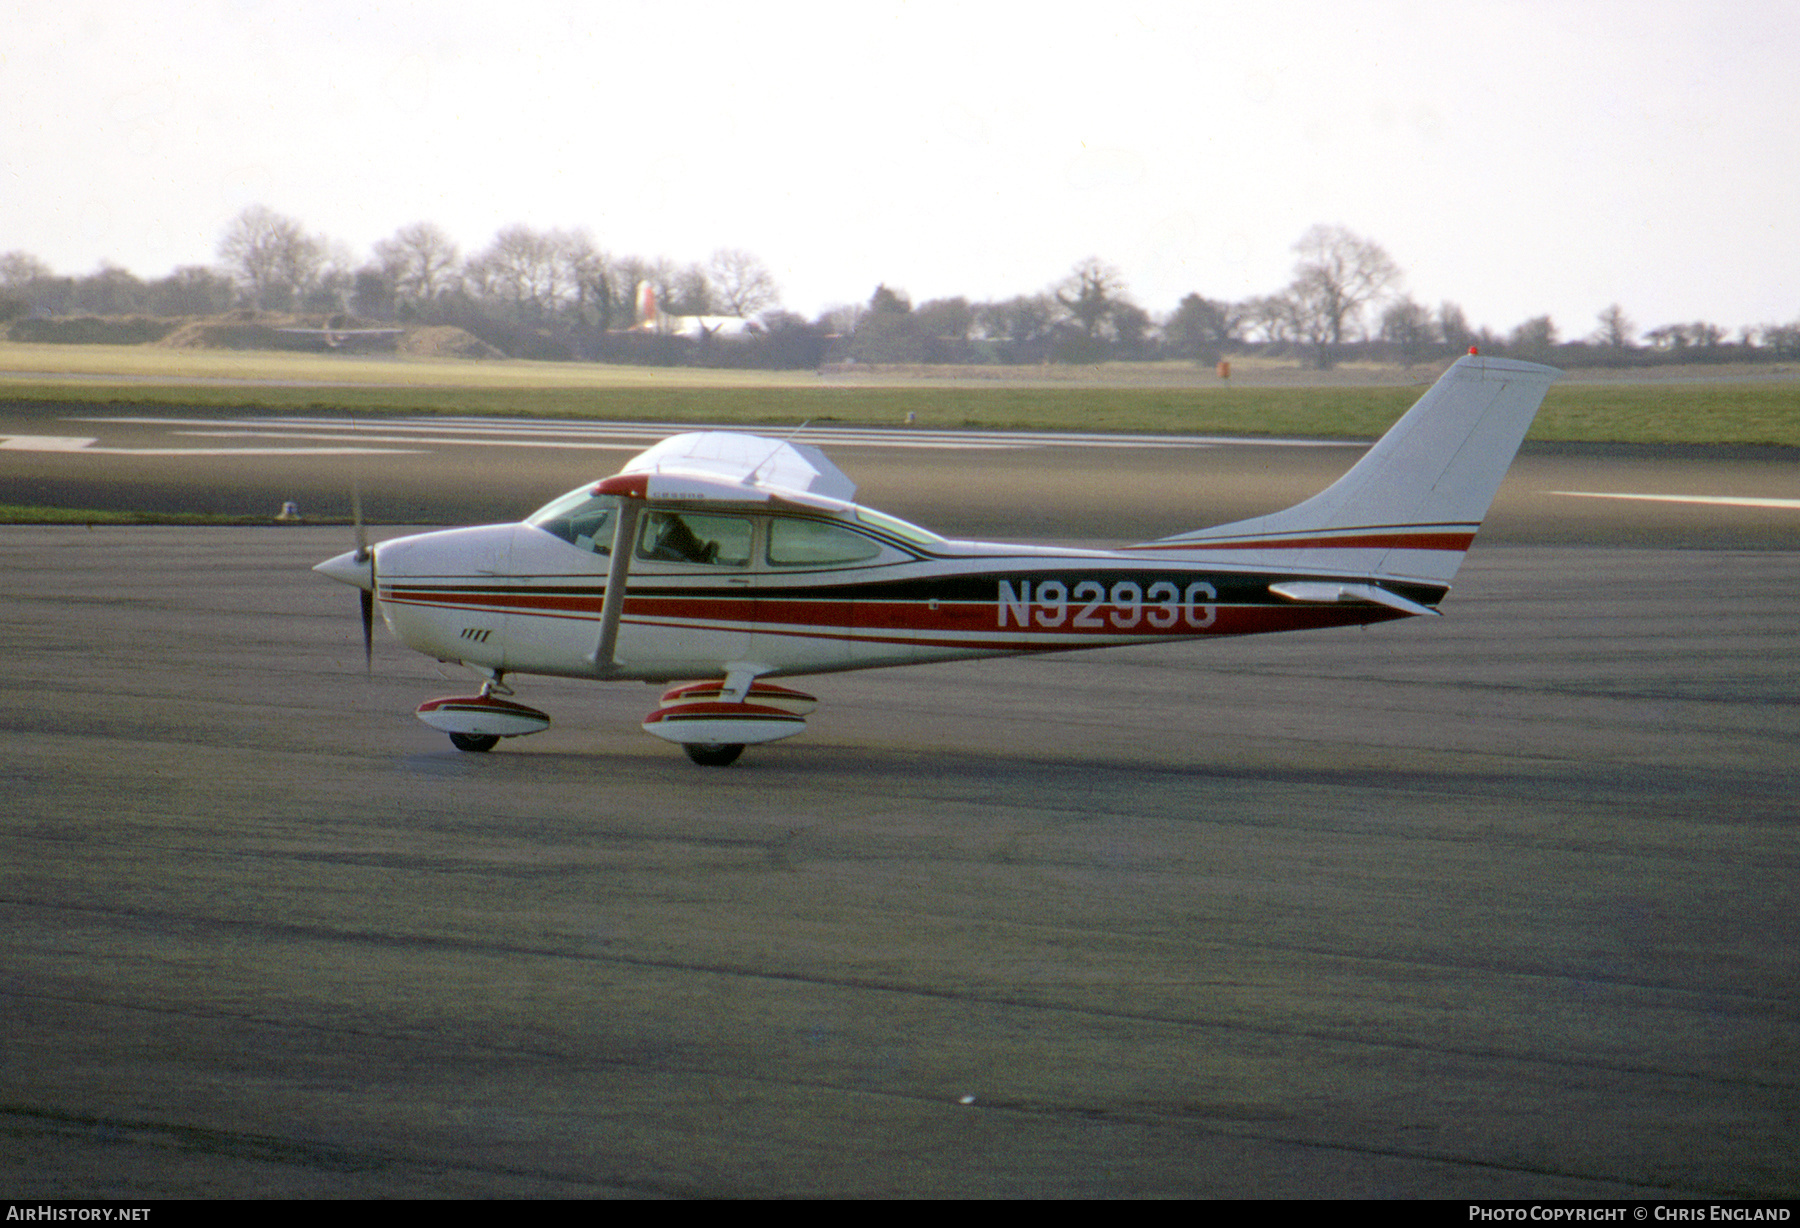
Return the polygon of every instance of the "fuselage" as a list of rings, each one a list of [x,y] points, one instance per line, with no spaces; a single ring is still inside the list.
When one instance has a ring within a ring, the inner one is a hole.
[[[653,506],[637,526],[616,641],[609,659],[596,658],[614,538],[606,528],[618,501],[577,490],[525,522],[428,533],[384,542],[375,548],[378,606],[394,635],[421,653],[498,672],[659,681],[711,677],[748,665],[758,676],[800,675],[961,659],[1370,623],[1407,616],[1383,605],[1297,603],[1269,587],[1281,582],[1368,583],[1365,577],[1232,566],[1218,559],[947,540],[864,508]],[[1442,584],[1394,585],[1386,587],[1408,601],[1434,607],[1446,590]]]

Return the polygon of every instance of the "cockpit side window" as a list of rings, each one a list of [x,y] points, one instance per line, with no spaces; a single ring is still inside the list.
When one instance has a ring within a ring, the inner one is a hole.
[[[866,561],[880,555],[882,548],[880,543],[861,533],[827,521],[779,517],[771,519],[768,546],[768,562],[774,566],[841,565]]]
[[[642,518],[636,554],[639,559],[734,567],[748,567],[752,553],[753,522],[745,517],[683,512],[647,511]]]
[[[553,502],[532,515],[527,522],[581,549],[609,556],[618,512],[618,499],[613,496],[594,496],[582,491],[576,491]]]

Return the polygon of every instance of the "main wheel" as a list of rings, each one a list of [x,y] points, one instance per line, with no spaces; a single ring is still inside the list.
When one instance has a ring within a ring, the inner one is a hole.
[[[448,735],[453,745],[460,751],[475,753],[490,751],[499,741],[499,736],[466,734],[452,732]]]
[[[684,743],[683,748],[690,759],[697,765],[726,767],[736,761],[745,749],[745,744],[716,744]]]

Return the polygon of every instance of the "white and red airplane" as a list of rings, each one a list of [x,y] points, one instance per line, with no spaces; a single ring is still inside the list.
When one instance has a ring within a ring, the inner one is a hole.
[[[854,503],[855,485],[812,446],[717,430],[675,435],[635,457],[617,475],[564,494],[520,523],[423,533],[368,546],[358,525],[358,547],[315,568],[362,591],[366,652],[377,604],[390,630],[414,650],[486,676],[478,694],[429,700],[417,714],[468,752],[549,727],[549,715],[503,697],[512,673],[676,683],[642,725],[704,765],[731,764],[746,746],[799,734],[816,700],[773,679],[951,660],[1374,623],[1436,613],[1557,370],[1473,353],[1457,361],[1351,470],[1322,493],[1282,512],[1113,549],[1083,550],[952,540]]]

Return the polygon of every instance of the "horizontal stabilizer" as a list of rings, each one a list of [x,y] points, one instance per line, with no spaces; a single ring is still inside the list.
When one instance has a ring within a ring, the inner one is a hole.
[[[1290,582],[1269,585],[1271,593],[1295,602],[1328,604],[1349,603],[1379,604],[1413,615],[1439,615],[1440,611],[1373,585],[1331,582]]]

